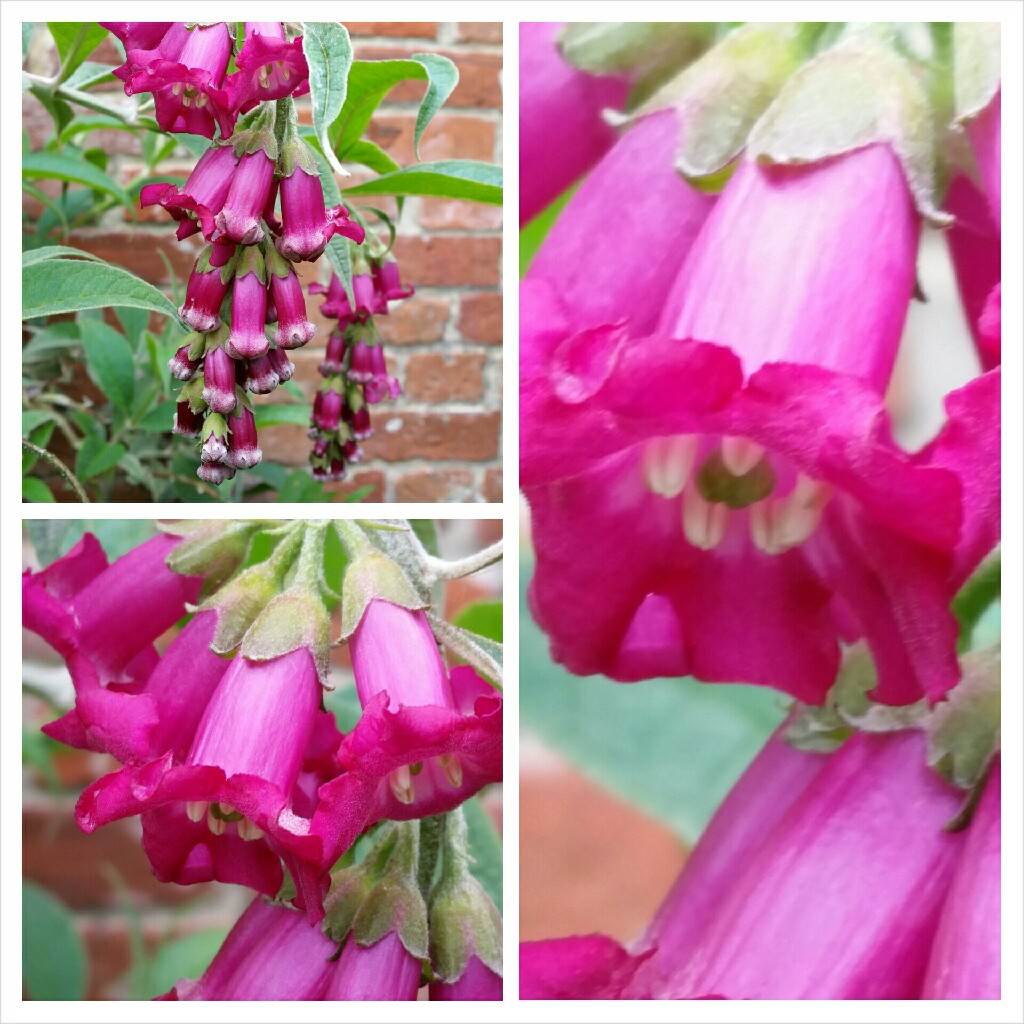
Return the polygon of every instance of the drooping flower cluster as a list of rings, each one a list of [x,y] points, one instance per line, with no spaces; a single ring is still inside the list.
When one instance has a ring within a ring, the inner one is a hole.
[[[75,706],[43,731],[66,744],[113,755],[122,767],[87,786],[76,805],[76,820],[86,833],[122,817],[141,816],[144,849],[157,879],[184,885],[214,880],[244,885],[267,898],[277,897],[288,874],[296,909],[255,903],[235,929],[243,931],[257,917],[304,961],[303,974],[265,974],[257,947],[232,935],[201,984],[179,986],[176,998],[415,998],[429,945],[463,929],[465,913],[428,930],[425,916],[446,897],[415,889],[425,917],[421,936],[406,936],[401,913],[385,931],[402,933],[398,945],[359,921],[391,922],[375,903],[358,917],[378,878],[366,875],[367,890],[345,895],[357,931],[326,989],[318,981],[336,947],[324,937],[324,912],[341,899],[330,872],[360,836],[381,822],[402,822],[375,865],[383,877],[418,857],[420,818],[449,814],[488,783],[500,780],[502,767],[501,697],[470,668],[447,669],[424,612],[370,596],[376,583],[361,561],[356,591],[365,602],[350,639],[354,674],[365,713],[350,734],[343,736],[323,703],[331,622],[320,591],[325,524],[282,523],[267,536],[277,544],[264,560],[248,565],[252,542],[268,525],[250,522],[202,524],[162,534],[109,565],[95,538],[88,534],[68,555],[23,579],[24,624],[48,640],[66,659],[75,685]],[[498,942],[481,940],[494,983],[482,998],[500,998],[500,928]],[[188,611],[197,612],[161,655],[153,643]],[[435,979],[455,984],[472,965],[465,959],[433,971]],[[464,862],[465,836],[449,824],[451,871]],[[395,567],[375,553],[375,564]]]
[[[286,353],[311,341],[316,329],[306,316],[304,294],[292,263],[317,260],[334,234],[362,242],[364,229],[350,220],[344,205],[327,208],[312,152],[298,136],[294,110],[267,103],[246,117],[226,143],[211,145],[181,189],[168,184],[150,184],[141,191],[142,206],[160,205],[179,221],[178,239],[200,232],[210,244],[201,252],[190,275],[180,316],[194,332],[168,363],[173,376],[187,384],[179,394],[173,432],[202,440],[200,478],[215,485],[233,477],[237,469],[251,468],[262,459],[249,394],[267,394],[292,377],[295,368]],[[281,130],[282,144],[278,145],[274,126]]]
[[[364,458],[359,443],[373,434],[369,408],[387,398],[395,399],[402,392],[398,380],[388,375],[382,339],[374,318],[388,313],[390,302],[410,297],[415,289],[401,283],[397,262],[386,254],[369,256],[353,251],[352,301],[348,295],[340,278],[334,273],[327,287],[317,283],[310,285],[310,294],[325,294],[320,312],[338,322],[328,338],[324,360],[319,364],[319,372],[325,379],[314,399],[309,436],[314,443],[310,458],[314,478],[320,480],[342,480],[348,465]]]
[[[244,39],[235,59],[236,71],[226,74],[237,40],[232,39],[236,23],[100,23],[122,41],[127,61],[113,72],[123,82],[126,94],[153,93],[157,122],[164,132],[185,132],[212,138],[218,128],[223,139],[231,135],[237,116],[265,101],[304,94],[309,91],[307,62],[303,53],[301,36],[288,42],[282,23],[244,23]]]

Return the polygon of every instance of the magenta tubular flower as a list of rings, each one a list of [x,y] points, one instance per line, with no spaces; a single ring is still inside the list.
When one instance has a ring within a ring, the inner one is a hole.
[[[978,321],[979,349],[983,366],[993,367],[1001,363],[1001,283],[997,283],[990,292]]]
[[[636,971],[645,959],[644,955],[634,957],[618,943],[605,935],[590,935],[520,943],[520,1000],[549,999],[619,999],[631,997],[626,995]]]
[[[372,264],[372,271],[377,293],[384,301],[392,301],[401,300],[412,296],[416,290],[411,286],[406,286],[401,283],[398,263],[393,259],[386,258]]]
[[[237,403],[237,397],[235,392],[236,382],[236,367],[234,361],[222,347],[215,347],[207,353],[204,362],[203,376],[204,384],[202,396],[212,411],[223,414],[233,411]]]
[[[406,950],[396,932],[389,932],[385,937],[369,946],[359,945],[351,935],[335,968],[329,978],[324,996],[324,1000],[360,1000],[405,1001],[416,999],[421,973],[421,961]]]
[[[197,475],[200,480],[215,485],[219,485],[235,476],[235,468],[221,461],[211,461],[204,458],[197,469]]]
[[[241,244],[252,245],[261,241],[265,237],[260,221],[272,187],[275,163],[262,148],[242,156],[232,178],[228,194],[220,211],[215,218],[215,226],[224,237]]]
[[[216,250],[207,248],[198,257],[193,267],[187,286],[184,304],[179,310],[179,314],[184,322],[195,331],[202,333],[210,333],[220,326],[220,308],[230,286],[232,275],[224,273],[223,269],[212,264],[211,258]]]
[[[281,277],[274,273],[270,273],[270,288],[278,315],[277,326],[274,337],[275,345],[281,349],[293,349],[301,347],[308,343],[316,334],[316,326],[308,320],[302,288],[294,269],[290,268],[286,277]]]
[[[344,399],[343,395],[328,387],[324,390],[318,391],[314,399],[312,415],[312,422],[314,426],[321,430],[329,432],[337,430],[341,420],[341,416]]]
[[[943,827],[957,812],[963,796],[925,766],[925,738],[919,731],[884,735],[857,734],[839,749],[787,810],[734,879],[692,955],[678,960],[676,972],[660,995],[667,998],[692,998],[713,993],[732,999],[899,999],[918,998],[943,904],[961,852],[963,835],[946,833]]]
[[[126,95],[131,95],[137,92],[149,91],[142,85],[138,88],[131,88],[129,84],[137,73],[160,61],[177,61],[190,37],[190,32],[184,23],[137,22],[133,23],[99,23],[106,28],[123,43],[126,54],[126,62],[111,72],[124,83]]]
[[[166,559],[181,539],[163,533],[140,545],[110,565],[94,535],[88,534],[67,554],[39,573],[25,572],[22,585],[23,625],[42,637],[66,659],[78,694],[110,685],[143,682],[156,665],[158,657],[152,643],[186,613],[185,604],[197,600],[202,578],[178,575],[166,567]]]
[[[323,1000],[328,978],[337,971],[331,960],[336,947],[318,927],[311,925],[301,913],[257,897],[237,921],[203,976],[195,981],[180,981],[161,999],[222,1001],[231,1000]]]
[[[248,362],[245,388],[254,394],[266,394],[271,392],[280,384],[280,377],[271,361],[269,352]]]
[[[386,398],[396,399],[401,393],[401,386],[398,379],[388,376],[384,352],[381,344],[370,346],[368,354],[368,371],[370,375],[369,379],[364,382],[364,396],[367,403],[375,405]],[[353,352],[353,362],[355,357],[355,352]]]
[[[345,335],[337,332],[332,332],[328,338],[324,360],[319,364],[319,371],[321,375],[326,376],[343,373],[345,367],[345,363],[348,347]]]
[[[887,147],[875,146],[798,170],[742,164],[707,220],[662,313],[662,337],[628,339],[626,329],[602,328],[560,341],[556,303],[543,288],[526,324],[550,348],[548,390],[532,407],[550,413],[548,437],[522,446],[522,478],[532,509],[538,568],[529,595],[536,619],[552,638],[553,656],[579,675],[601,672],[621,680],[692,674],[704,680],[744,680],[778,687],[807,702],[819,702],[836,676],[840,640],[867,639],[879,669],[878,700],[898,704],[940,695],[959,678],[950,600],[970,567],[958,553],[976,500],[985,507],[998,482],[979,457],[998,435],[998,404],[986,410],[991,385],[981,380],[949,398],[956,409],[938,444],[955,446],[941,460],[929,449],[910,458],[892,443],[883,401],[913,284],[918,222],[899,164]],[[618,585],[597,602],[586,599],[611,572]]]
[[[224,84],[230,109],[235,112],[246,112],[261,102],[290,96],[299,96],[309,91],[307,62],[302,50],[302,38],[298,37],[290,42],[285,39],[283,24],[279,23],[245,23],[245,42],[236,60],[237,72],[228,76]]]
[[[342,205],[326,210],[321,182],[316,173],[308,173],[298,164],[290,175],[283,178],[280,184],[282,233],[274,241],[280,255],[291,261],[314,261],[321,256],[328,242],[336,233],[350,238],[360,244],[366,234],[362,227],[349,219],[347,209]]]
[[[477,957],[473,956],[469,960],[462,976],[455,983],[432,982],[429,988],[429,997],[431,1001],[501,1001],[503,988],[502,977],[494,972]]]
[[[1001,89],[996,94],[985,109],[967,124],[967,133],[976,158],[986,198],[989,204],[992,216],[997,228],[1001,228]]]
[[[361,405],[360,407],[351,412],[351,417],[349,424],[353,437],[358,441],[369,439],[373,434],[369,409],[368,405]]]
[[[268,293],[263,271],[263,265],[257,250],[248,250],[255,255],[246,266],[246,256],[242,257],[234,279],[231,303],[231,318],[230,333],[225,343],[225,349],[230,356],[236,359],[254,359],[266,354],[270,347],[265,331],[265,312]]]
[[[197,438],[200,433],[204,418],[203,413],[194,413],[187,401],[177,402],[172,430],[175,435],[190,438]]]
[[[969,827],[962,855],[943,909],[921,995],[925,999],[999,999],[1001,994],[1001,940],[1000,929],[1001,907],[1001,814],[1000,801],[1001,789],[1000,766],[997,760]]]
[[[361,340],[355,340],[351,346],[350,353],[350,360],[348,374],[349,379],[362,384],[369,382],[374,378],[374,371],[371,360],[371,344]]]
[[[134,22],[118,23],[106,22],[99,24],[118,38],[124,46],[126,53],[135,50],[151,50],[157,47],[175,23],[141,22]],[[172,58],[169,54],[169,59],[174,59],[180,52],[180,46]],[[182,46],[185,40],[182,36]],[[115,74],[122,69],[118,68]]]
[[[295,371],[295,367],[283,349],[275,348],[269,352],[269,358],[272,366],[282,382],[286,382],[291,379]]]
[[[252,411],[242,405],[229,420],[230,431],[224,461],[237,469],[249,469],[259,464],[262,459],[262,452],[259,448],[255,421]]]
[[[231,146],[210,146],[200,159],[180,190],[171,184],[157,183],[145,186],[140,191],[140,203],[143,208],[153,205],[161,205],[179,224],[176,235],[181,240],[201,230],[207,241],[212,238],[215,228],[215,216],[221,209],[227,197],[233,173],[239,162]]]
[[[625,104],[629,83],[622,77],[597,77],[575,69],[564,61],[557,49],[556,38],[562,27],[560,23],[520,23],[520,225],[529,221],[590,168],[615,142],[615,132],[602,120],[601,111],[608,106],[619,110]]]
[[[182,381],[191,381],[194,377],[203,360],[189,358],[189,345],[182,345],[168,362],[168,369],[175,378]]]
[[[310,830],[324,839],[325,867],[330,867],[364,829],[381,819],[406,820],[447,812],[491,782],[499,781],[502,773],[502,698],[469,667],[456,668],[448,678],[426,615],[377,599],[371,601],[350,640],[353,669],[364,713],[354,730],[345,737],[337,755],[343,774],[320,790],[320,801]]]
[[[218,125],[224,138],[232,131],[234,119],[228,112],[226,95],[221,88],[231,53],[232,43],[225,22],[209,25],[198,25],[190,29],[179,56],[168,58],[163,54],[163,40],[156,51],[128,53],[130,69],[124,76],[126,94],[131,95],[141,92],[153,92],[156,107],[156,118],[161,130],[168,132],[184,132],[212,138]]]

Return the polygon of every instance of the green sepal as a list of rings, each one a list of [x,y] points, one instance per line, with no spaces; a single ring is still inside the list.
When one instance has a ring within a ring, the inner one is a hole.
[[[428,952],[428,921],[427,908],[417,882],[418,853],[417,844],[418,822],[403,822],[396,825],[397,838],[386,867],[379,881],[369,891],[355,915],[352,925],[352,934],[355,941],[362,946],[373,945],[392,932],[396,933],[408,953],[420,959],[426,959]]]
[[[277,595],[266,605],[246,632],[239,650],[243,656],[254,661],[271,660],[303,647],[308,649],[313,658],[321,685],[326,687],[329,664],[330,644],[330,616],[319,594],[303,586],[297,586]]]
[[[257,520],[183,520],[172,524],[160,524],[160,530],[185,538],[169,555],[167,564],[174,572],[186,575],[203,575],[205,589],[218,586],[233,575],[246,558],[253,536],[265,524]]]
[[[399,564],[381,552],[371,549],[367,549],[355,555],[345,571],[342,588],[340,640],[347,641],[358,626],[365,610],[373,599],[381,599],[413,611],[426,609],[429,605],[419,595]]]
[[[236,123],[236,128],[229,141],[233,147],[235,155],[240,158],[245,155],[254,153],[262,149],[271,160],[278,160],[278,147],[275,135],[276,110],[274,101],[268,101],[263,103],[250,114]]]
[[[932,708],[926,726],[928,741],[927,763],[950,783],[966,790],[972,789],[980,782],[1000,747],[1001,685],[1001,653],[997,648],[967,652],[961,659],[962,677],[958,685],[946,694],[945,699]]]
[[[268,246],[265,253],[265,269],[267,274],[280,278],[287,278],[292,271],[292,264],[285,257],[281,256],[273,246]]]
[[[188,359],[196,361],[205,357],[207,350],[207,343],[208,335],[197,332],[192,332],[185,338],[184,343],[188,343]]]
[[[1000,27],[998,23],[971,22],[967,23],[955,23],[953,27],[953,67],[954,111],[956,121],[962,123],[976,116],[989,105],[999,88],[1001,79],[1000,54]]]
[[[259,245],[244,246],[241,255],[236,254],[237,264],[235,270],[235,276],[240,279],[250,273],[255,274],[263,285],[268,284],[264,258]]]
[[[315,158],[309,147],[299,136],[298,127],[293,114],[293,119],[289,121],[285,129],[283,140],[278,161],[278,173],[280,177],[290,177],[297,167],[311,176],[318,176],[318,170]]]
[[[379,881],[398,838],[396,826],[388,827],[361,863],[332,871],[329,891],[325,899],[325,917],[323,927],[325,934],[334,941],[339,943],[345,940],[352,928],[356,915],[375,884]]]
[[[176,401],[188,403],[190,411],[197,414],[203,412],[206,408],[206,403],[202,396],[204,385],[204,375],[200,372],[179,390]]]
[[[816,56],[788,79],[780,93],[749,134],[748,156],[771,163],[793,165],[813,163],[879,143],[890,145],[900,162],[917,210],[935,225],[948,225],[952,220],[936,207],[936,146],[928,97],[911,64],[873,34],[863,32]]]
[[[722,172],[743,151],[751,130],[807,55],[805,35],[797,24],[749,24],[738,27],[673,79],[669,81],[633,112],[631,119],[673,107],[680,112],[679,137],[675,165],[683,175],[709,189],[717,182],[724,184]]]
[[[268,559],[249,568],[222,586],[199,606],[200,611],[214,610],[218,612],[217,628],[210,647],[218,654],[226,654],[234,650],[263,611],[280,592],[285,578],[296,557],[301,539],[301,531],[295,531],[283,539]]]
[[[213,435],[219,438],[226,438],[228,434],[228,425],[223,415],[218,413],[211,413],[205,418],[201,432],[201,439],[205,441],[209,436]]]

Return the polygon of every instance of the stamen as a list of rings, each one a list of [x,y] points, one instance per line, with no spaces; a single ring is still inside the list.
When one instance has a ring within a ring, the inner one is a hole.
[[[237,824],[238,833],[241,838],[246,841],[254,841],[263,838],[266,833],[248,818],[244,818]]]
[[[666,498],[673,498],[681,494],[688,480],[696,458],[700,438],[695,435],[677,435],[675,436],[654,438],[647,442],[643,455],[643,468],[645,481],[650,491]]]
[[[463,780],[463,772],[460,760],[457,755],[451,754],[448,754],[439,756],[439,761],[449,782],[456,789],[461,787]]]
[[[260,85],[263,88],[267,88],[269,84],[269,80],[272,69],[272,65],[264,65],[259,70],[258,76]]]
[[[197,823],[203,820],[207,813],[208,805],[206,802],[198,801],[188,801],[186,804],[186,813],[190,820]]]
[[[184,83],[178,82],[173,84],[171,88],[172,94],[175,96],[180,96],[184,88]]]
[[[290,68],[283,62],[278,62],[278,69],[281,77],[284,82],[288,82],[290,79]]]
[[[207,815],[207,823],[210,831],[215,835],[220,835],[224,834],[227,828],[227,822],[215,813],[212,806]]]
[[[404,804],[411,804],[415,798],[415,791],[409,766],[402,766],[391,773],[389,781],[391,790],[397,800]]]
[[[196,100],[196,107],[201,109],[207,105],[208,101],[208,96],[204,93],[200,92]]]
[[[692,545],[703,550],[713,550],[723,539],[728,524],[729,510],[724,504],[707,502],[696,486],[688,486],[684,492],[682,523],[684,535]]]
[[[827,485],[800,474],[792,491],[785,498],[761,502],[750,508],[750,523],[751,537],[756,546],[768,554],[776,555],[802,544],[813,535],[819,525],[823,511],[831,497],[831,488]]]
[[[767,554],[777,554],[774,538],[774,501],[766,500],[749,507],[751,537],[755,545]]]
[[[757,465],[765,453],[765,449],[760,444],[747,438],[738,436],[724,436],[721,443],[722,460],[730,473],[736,477],[744,476]]]

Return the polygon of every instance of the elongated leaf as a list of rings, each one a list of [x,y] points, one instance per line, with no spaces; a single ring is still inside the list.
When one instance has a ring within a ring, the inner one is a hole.
[[[311,22],[304,25],[303,48],[309,69],[310,93],[315,133],[330,164],[337,173],[347,174],[330,146],[329,129],[342,110],[345,101],[349,72],[352,62],[352,46],[347,30],[338,23]]]
[[[453,160],[420,164],[381,176],[371,181],[345,189],[345,196],[366,195],[418,195],[470,200],[497,205],[502,204],[502,170],[500,166],[479,161]]]
[[[22,261],[23,268],[51,259],[78,257],[94,261],[100,261],[98,257],[90,253],[70,247],[61,245],[45,246],[23,252]]]
[[[58,139],[62,143],[70,141],[79,135],[94,131],[106,131],[110,130],[133,131],[133,127],[118,119],[109,115],[96,113],[95,115],[78,117],[62,131]]]
[[[425,80],[429,84],[418,111],[414,135],[414,144],[418,159],[418,146],[423,133],[433,117],[448,98],[458,81],[458,69],[448,58],[433,54],[414,54],[408,60],[355,61],[350,71],[345,105],[330,131],[330,139],[335,151],[341,159],[356,160],[349,150],[358,145],[374,112],[387,93],[398,83],[405,80]]]
[[[462,608],[453,619],[453,624],[463,629],[501,644],[503,636],[503,606],[501,601],[479,601],[468,605]]]
[[[54,412],[47,410],[23,410],[22,415],[22,435],[27,436],[36,428],[43,423],[49,422],[54,419]]]
[[[49,487],[42,481],[34,477],[25,477],[22,482],[22,502],[55,503],[56,499]]]
[[[22,175],[25,180],[31,181],[51,179],[75,182],[113,196],[126,206],[131,205],[131,201],[125,191],[106,174],[85,158],[66,149],[63,153],[37,151],[24,155],[22,162]]]
[[[28,319],[86,309],[101,309],[111,306],[130,306],[154,311],[177,319],[177,309],[160,290],[125,270],[102,262],[89,262],[66,259],[52,259],[26,267],[23,273],[23,318]]]
[[[375,171],[379,174],[385,174],[401,169],[401,165],[392,159],[387,153],[374,143],[368,140],[360,139],[346,151],[345,158],[348,163],[359,164]]]
[[[107,30],[96,23],[88,22],[49,22],[48,26],[61,59],[61,74],[65,81],[99,45],[107,36]]]
[[[126,451],[126,447],[119,443],[108,444],[95,438],[90,437],[85,440],[78,452],[78,456],[76,460],[75,472],[80,481],[86,481],[116,466]]]
[[[169,432],[172,426],[177,403],[172,401],[161,403],[151,409],[135,424],[138,429],[143,431],[161,433]]]
[[[354,295],[352,289],[352,266],[348,240],[335,234],[325,248],[325,254],[334,271],[341,279],[350,303],[354,305]],[[314,148],[314,153],[327,207],[342,203],[342,198],[330,166],[322,152]]]
[[[503,905],[502,864],[502,849],[501,840],[492,822],[477,798],[471,798],[462,805],[466,820],[468,844],[472,860],[470,864],[471,872],[485,889],[500,911]]]
[[[79,89],[84,89],[102,82],[114,80],[114,65],[102,64],[86,61],[79,66],[69,78],[65,81],[64,86],[68,88]]]
[[[23,984],[33,998],[39,1000],[78,1000],[84,997],[86,985],[86,957],[83,943],[76,930],[72,916],[65,906],[53,896],[32,882],[24,881],[23,886],[22,941],[22,972]]]
[[[300,425],[308,428],[310,421],[310,410],[308,406],[295,404],[278,404],[267,406],[258,406],[255,411],[255,418],[258,429],[281,425]]]
[[[227,934],[227,929],[214,929],[187,935],[161,944],[144,970],[145,985],[140,984],[142,998],[151,998],[166,992],[183,978],[197,978],[202,975],[222,945]]]
[[[85,356],[86,367],[89,374],[114,407],[126,415],[131,411],[134,394],[134,362],[131,346],[121,334],[100,320],[87,319],[81,322],[81,338]]]

